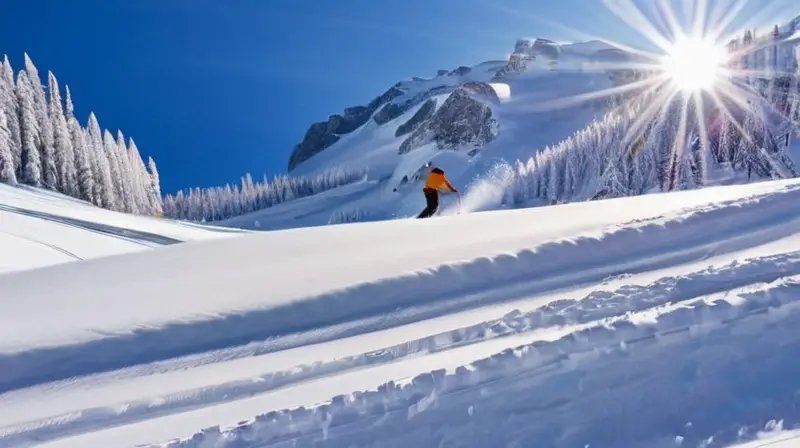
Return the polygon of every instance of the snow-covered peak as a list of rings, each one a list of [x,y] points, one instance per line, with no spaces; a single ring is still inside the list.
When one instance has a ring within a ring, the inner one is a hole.
[[[312,124],[301,142],[295,146],[289,161],[289,170],[294,174],[303,174],[318,170],[329,161],[327,156],[320,158],[318,154],[373,125],[386,126],[434,97],[451,94],[457,87],[469,83],[505,83],[510,76],[529,71],[607,71],[608,67],[602,64],[611,61],[627,60],[628,55],[617,47],[598,40],[574,43],[558,43],[548,38],[518,39],[512,53],[504,60],[489,60],[471,66],[463,65],[449,70],[441,69],[432,77],[415,76],[395,84],[368,104],[346,108],[343,114],[331,115],[328,120]],[[308,160],[314,158],[310,168]],[[297,169],[302,164],[304,169]],[[438,103],[443,104],[444,98]]]
[[[539,37],[537,38],[524,38],[518,39],[513,52],[530,56],[536,56],[551,59],[558,59],[562,57],[578,57],[588,59],[603,59],[605,55],[610,53],[625,54],[623,50],[609,43],[599,40],[595,40],[583,42],[571,42],[559,43],[549,39]]]
[[[636,60],[638,57],[618,47],[600,40],[595,40],[584,42],[573,42],[559,43],[549,39],[538,37],[540,38],[522,38],[517,40],[513,51],[509,56],[508,62],[501,75],[530,71],[547,70],[609,70],[608,63],[623,63]]]

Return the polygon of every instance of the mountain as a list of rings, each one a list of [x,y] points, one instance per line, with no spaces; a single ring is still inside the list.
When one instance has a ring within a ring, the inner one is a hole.
[[[428,160],[442,166],[464,193],[460,203],[444,198],[443,214],[570,202],[798,176],[800,145],[794,137],[800,102],[796,78],[798,55],[797,19],[780,28],[776,35],[761,35],[756,43],[745,35],[729,43],[734,70],[746,66],[759,76],[737,81],[747,98],[723,98],[726,113],[707,95],[704,109],[688,104],[689,125],[681,129],[681,101],[661,98],[662,91],[641,87],[658,72],[640,68],[647,59],[601,41],[558,43],[543,38],[519,39],[507,59],[439,71],[436,76],[399,81],[366,105],[355,106],[310,126],[302,142],[295,147],[289,160],[290,175],[302,178],[320,176],[330,170],[366,170],[367,178],[312,197],[218,221],[219,225],[264,229],[414,217],[424,206],[418,173]],[[647,113],[654,104],[661,106],[653,113]],[[675,136],[685,133],[685,141]]]
[[[523,97],[528,101],[583,93],[610,86],[606,70],[597,67],[604,63],[618,63],[634,60],[634,56],[612,46],[598,41],[574,44],[560,44],[544,39],[519,39],[506,61],[489,61],[473,66],[462,66],[450,71],[440,70],[434,78],[415,78],[397,83],[368,104],[345,109],[344,113],[331,115],[327,121],[315,123],[310,126],[302,142],[295,146],[289,161],[290,174],[309,174],[325,166],[341,164],[358,164],[379,172],[378,176],[387,174],[392,157],[409,152],[413,145],[420,146],[419,131],[416,136],[412,133],[420,126],[424,129],[432,125],[438,128],[429,133],[439,149],[463,146],[466,151],[475,151],[497,138],[498,115],[501,104],[513,93],[514,97]],[[472,118],[472,123],[459,129],[448,129],[442,125],[455,126],[457,122]],[[526,114],[521,111],[509,111],[514,115],[504,118],[512,123]],[[453,115],[454,110],[461,111],[462,115]]]
[[[794,177],[799,174],[800,147],[794,137],[800,116],[800,94],[796,80],[800,21],[794,19],[766,34],[747,30],[728,43],[729,67],[736,76],[716,96],[705,93],[700,103],[685,101],[682,95],[668,96],[673,87],[668,83],[652,84],[662,74],[654,62],[637,53],[600,41],[561,43],[542,38],[518,39],[507,58],[440,71],[430,78],[416,77],[396,83],[364,105],[354,105],[311,126],[290,155],[288,176],[255,184],[245,175],[240,186],[196,189],[165,198],[166,215],[174,218],[211,221],[218,225],[264,230],[414,217],[425,205],[420,191],[423,166],[430,161],[442,167],[463,193],[461,199],[443,198],[442,214],[553,204]],[[683,126],[684,109],[688,120]]]

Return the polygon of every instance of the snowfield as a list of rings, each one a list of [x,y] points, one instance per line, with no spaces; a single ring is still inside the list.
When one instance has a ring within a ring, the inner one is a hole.
[[[135,216],[112,212],[60,194],[44,190],[0,184],[0,261],[0,273],[22,270],[80,260],[138,251],[186,241],[221,238],[242,232],[234,229],[200,226],[144,216]]]
[[[463,214],[427,220],[399,220],[246,233],[102,211],[56,195],[3,187],[0,193],[2,235],[23,234],[79,255],[86,260],[55,259],[56,250],[29,254],[19,263],[4,250],[0,257],[11,269],[0,275],[0,446],[119,447],[331,447],[372,446],[722,447],[789,436],[799,422],[800,287],[800,180],[777,181],[537,208]]]

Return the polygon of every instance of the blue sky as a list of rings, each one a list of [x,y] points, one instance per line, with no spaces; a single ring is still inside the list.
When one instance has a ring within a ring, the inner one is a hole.
[[[23,53],[27,51],[43,74],[52,69],[61,84],[70,85],[81,123],[94,110],[103,128],[119,129],[135,139],[143,155],[152,155],[159,165],[164,193],[192,186],[210,186],[236,181],[248,170],[256,177],[285,172],[288,156],[311,122],[323,120],[347,106],[365,103],[397,81],[414,76],[433,76],[438,68],[448,69],[504,57],[519,36],[541,36],[560,40],[599,36],[635,45],[641,38],[607,11],[599,0],[377,0],[94,0],[4,0],[0,20],[0,53],[8,54],[16,72],[22,67]],[[768,9],[765,0],[751,2],[751,15],[768,23],[792,0],[772,0]]]

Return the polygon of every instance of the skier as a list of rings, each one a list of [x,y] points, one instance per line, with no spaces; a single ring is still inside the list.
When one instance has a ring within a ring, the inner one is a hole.
[[[458,191],[445,176],[444,171],[438,167],[434,167],[431,171],[427,179],[423,189],[427,205],[425,209],[417,216],[417,219],[427,218],[432,216],[437,212],[439,205],[438,193],[458,193]],[[431,166],[431,162],[427,162],[426,167]]]

